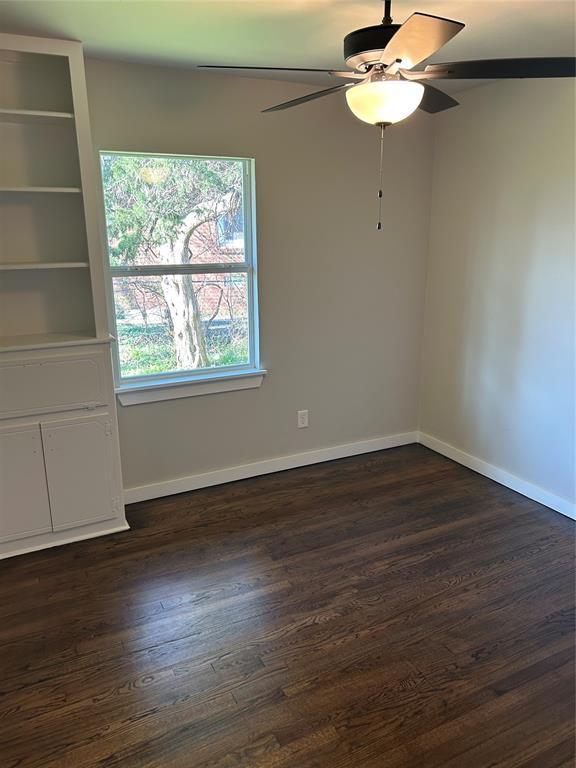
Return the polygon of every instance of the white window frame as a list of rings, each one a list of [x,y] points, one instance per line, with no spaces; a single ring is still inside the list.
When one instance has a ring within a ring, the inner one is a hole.
[[[122,267],[111,266],[104,212],[104,241],[106,249],[106,291],[110,326],[113,337],[113,364],[117,395],[122,406],[220,392],[259,387],[266,372],[260,365],[256,234],[255,209],[255,163],[253,158],[247,158],[164,153],[149,153],[109,150],[100,150],[99,156],[115,155],[139,157],[211,160],[228,160],[241,162],[243,167],[244,257],[244,262],[161,265],[149,265]],[[245,364],[169,372],[122,378],[121,373],[113,284],[113,277],[152,276],[170,274],[246,274],[247,283],[249,346],[249,361]]]

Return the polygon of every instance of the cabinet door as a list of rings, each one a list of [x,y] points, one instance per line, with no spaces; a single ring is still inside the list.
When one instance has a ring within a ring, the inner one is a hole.
[[[52,525],[43,454],[40,428],[36,425],[0,428],[0,543],[33,535],[52,532]]]
[[[119,499],[114,497],[115,484],[114,479],[112,422],[108,414],[75,418],[59,421],[43,422],[41,426],[53,528],[57,531],[109,519],[115,516],[118,509]]]

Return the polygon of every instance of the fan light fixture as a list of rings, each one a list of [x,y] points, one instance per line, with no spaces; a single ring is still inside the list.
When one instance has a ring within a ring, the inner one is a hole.
[[[424,93],[424,86],[418,82],[394,79],[371,79],[349,88],[346,92],[346,98],[349,108],[356,117],[364,122],[376,125],[384,125],[396,123],[406,118],[414,112],[421,103]]]

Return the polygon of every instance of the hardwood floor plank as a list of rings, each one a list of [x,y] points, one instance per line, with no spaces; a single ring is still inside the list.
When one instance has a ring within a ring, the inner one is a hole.
[[[420,446],[407,446],[132,505],[129,514],[132,531],[0,562],[0,734],[3,768],[409,768],[558,768],[574,764],[574,527],[571,521]]]

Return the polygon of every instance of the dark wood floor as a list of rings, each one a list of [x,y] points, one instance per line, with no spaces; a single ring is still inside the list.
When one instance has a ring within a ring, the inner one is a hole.
[[[3,768],[31,766],[46,768],[401,768],[487,768],[491,766],[550,768],[573,765],[573,705],[574,580],[572,522],[422,447],[409,446],[135,505],[130,510],[131,532],[0,562],[0,762]]]

